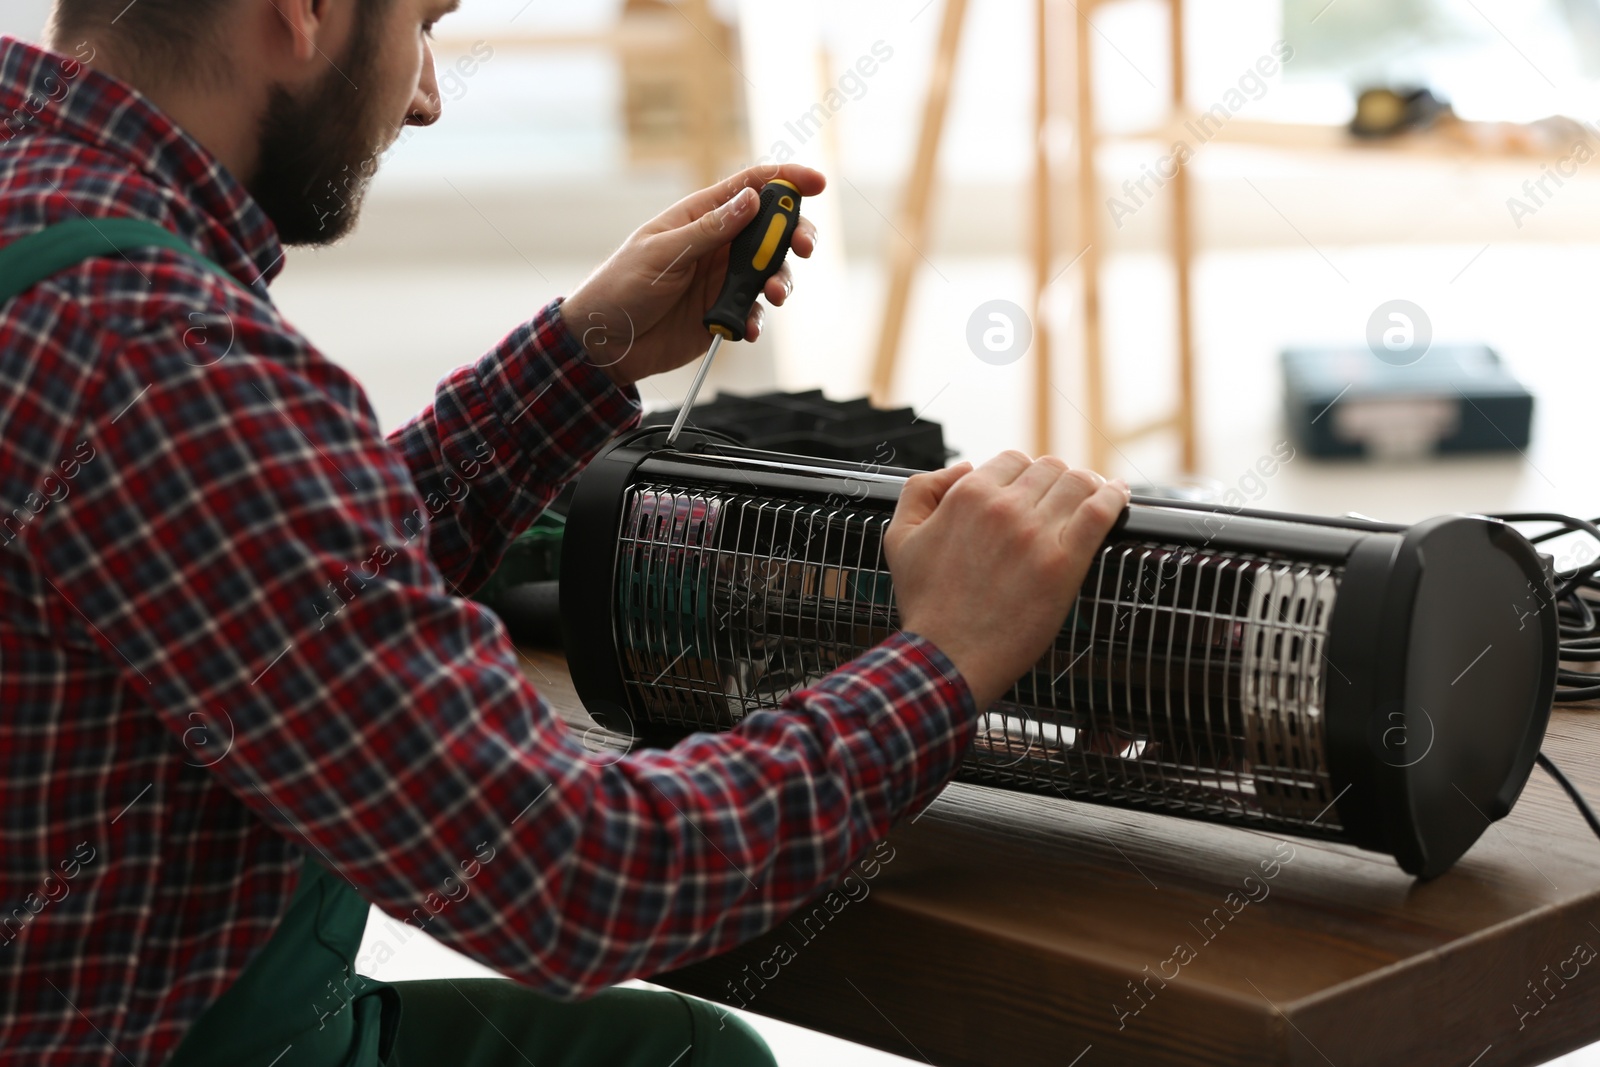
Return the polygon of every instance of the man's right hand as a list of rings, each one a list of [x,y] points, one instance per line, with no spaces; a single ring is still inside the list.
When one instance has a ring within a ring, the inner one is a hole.
[[[1060,630],[1096,552],[1130,498],[1125,483],[1109,483],[1093,471],[1071,469],[1055,456],[1036,459],[1008,450],[975,469],[968,462],[908,479],[884,542],[904,629],[927,638],[940,648],[964,676],[980,711],[996,700],[1045,653]]]

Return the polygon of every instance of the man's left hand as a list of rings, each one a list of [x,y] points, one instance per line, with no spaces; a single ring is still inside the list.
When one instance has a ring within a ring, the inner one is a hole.
[[[794,183],[804,198],[820,194],[827,184],[822,174],[802,165],[750,167],[713,187],[691,194],[636,231],[563,302],[563,315],[572,332],[584,346],[591,360],[621,386],[682,366],[705,353],[710,337],[701,320],[720,290],[726,271],[729,244],[759,211],[758,189],[776,178]],[[792,290],[793,279],[787,262],[765,285],[766,303],[780,307]],[[802,216],[791,243],[793,253],[808,258],[815,247],[816,231],[811,222]],[[746,323],[746,339],[752,340],[760,334],[763,310],[758,302]]]

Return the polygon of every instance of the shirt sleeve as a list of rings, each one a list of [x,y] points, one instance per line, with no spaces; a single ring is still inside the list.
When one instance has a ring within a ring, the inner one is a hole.
[[[592,362],[563,320],[558,300],[475,363],[460,368],[438,383],[433,403],[389,436],[389,444],[402,456],[423,505],[408,521],[415,527],[426,527],[429,553],[452,589],[468,596],[486,581],[511,541],[528,526],[593,455],[620,430],[636,424],[642,411],[635,386],[618,387]]]
[[[461,952],[554,996],[575,996],[711,955],[764,930],[831,883],[906,810],[927,803],[953,772],[976,727],[967,684],[936,646],[913,634],[899,634],[823,681],[725,734],[696,736],[673,749],[614,757],[585,748],[532,689],[498,621],[448,588],[475,573],[468,556],[475,539],[501,537],[519,520],[496,509],[532,511],[627,418],[628,398],[543,343],[549,316],[522,329],[483,362],[446,380],[435,408],[385,443],[355,385],[290,331],[241,325],[228,358],[197,367],[174,331],[127,340],[86,396],[84,433],[97,450],[68,497],[49,510],[27,544],[76,625],[172,735],[174,747],[196,721],[225,723],[234,745],[208,769],[259,817],[331,866],[387,914],[412,919]],[[435,492],[477,434],[494,452],[461,506],[427,538],[413,522]]]

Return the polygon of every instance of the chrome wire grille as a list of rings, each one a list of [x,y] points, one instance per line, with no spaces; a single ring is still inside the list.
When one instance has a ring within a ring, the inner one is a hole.
[[[1323,680],[1328,625],[1341,572],[1336,568],[1177,544],[1111,541],[1101,550],[1053,647],[1005,698],[985,711],[961,778],[1012,787],[1333,836],[1340,828],[1324,753]],[[755,709],[772,707],[890,635],[899,626],[890,577],[881,547],[890,516],[842,503],[830,506],[644,483],[628,490],[617,558],[617,638],[626,686],[636,711],[655,724],[726,730]]]

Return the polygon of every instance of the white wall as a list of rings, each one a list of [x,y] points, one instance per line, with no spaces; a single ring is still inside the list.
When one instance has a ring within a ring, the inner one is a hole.
[[[7,0],[0,8],[0,34],[15,36],[30,40],[38,40],[42,35],[42,31],[50,6],[50,0]]]

